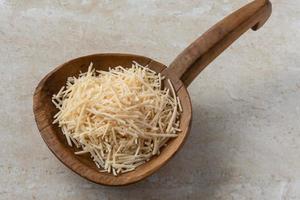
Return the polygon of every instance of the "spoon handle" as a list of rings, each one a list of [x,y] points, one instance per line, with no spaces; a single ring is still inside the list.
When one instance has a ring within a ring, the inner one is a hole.
[[[203,69],[245,32],[249,29],[257,30],[264,25],[271,14],[272,10],[272,4],[267,0],[255,0],[231,14],[216,24],[191,44],[181,53],[175,59],[168,68],[168,72],[173,74],[182,80],[185,86],[187,87]]]

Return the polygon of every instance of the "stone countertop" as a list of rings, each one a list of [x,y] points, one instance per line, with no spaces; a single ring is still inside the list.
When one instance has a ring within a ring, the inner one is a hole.
[[[147,1],[143,0],[54,0],[0,0],[0,142],[0,199],[58,199],[62,200],[99,199],[109,200],[132,199],[200,199],[211,200],[215,199],[228,200],[260,199],[271,200],[300,200],[300,11],[300,1],[273,0],[273,14],[265,26],[257,32],[249,31],[202,72],[189,88],[193,105],[193,123],[191,133],[186,143],[179,153],[164,167],[151,177],[139,183],[124,187],[106,187],[91,183],[71,172],[53,156],[40,137],[34,121],[32,110],[32,97],[34,89],[42,77],[56,66],[70,59],[84,55],[102,52],[126,52],[148,56],[167,64],[192,41],[216,22],[232,11],[243,5],[248,1],[212,0]]]

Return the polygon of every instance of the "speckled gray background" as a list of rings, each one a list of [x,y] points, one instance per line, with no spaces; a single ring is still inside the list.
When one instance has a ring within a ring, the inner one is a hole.
[[[52,155],[40,137],[33,118],[32,109],[32,95],[35,87],[41,78],[54,67],[74,57],[101,52],[126,52],[145,55],[167,64],[186,46],[213,24],[248,1],[218,0],[173,0],[113,0],[0,0],[0,142],[0,199],[58,199],[62,200],[101,199],[105,200],[138,199],[183,199],[262,200],[300,200],[300,8],[300,0],[273,0],[273,14],[269,22],[258,32],[250,31],[231,47],[206,69],[189,88],[194,110],[192,131],[183,149],[164,167],[157,173],[144,181],[127,187],[113,188],[96,185],[85,180],[71,172]]]

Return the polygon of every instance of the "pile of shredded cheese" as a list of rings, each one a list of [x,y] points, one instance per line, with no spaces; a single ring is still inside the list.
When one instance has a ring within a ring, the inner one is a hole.
[[[179,99],[176,95],[170,80],[167,80],[171,89],[162,89],[162,83],[163,77],[150,69],[139,64],[133,60],[132,67],[127,69],[118,66],[108,71],[94,71],[92,62],[86,73],[80,73],[79,77],[69,77],[66,84],[57,94],[53,95],[53,102],[59,111],[54,117],[54,123],[58,123],[70,146],[74,145],[81,150],[74,154],[82,154],[89,153],[97,166],[103,171],[116,175],[130,171],[149,160],[154,155],[159,155],[161,146],[162,148],[170,138],[176,137],[179,130],[179,115],[182,110]]]

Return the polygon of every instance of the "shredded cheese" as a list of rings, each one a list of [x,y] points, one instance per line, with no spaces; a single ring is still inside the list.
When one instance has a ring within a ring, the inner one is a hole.
[[[160,154],[160,148],[164,146],[170,138],[175,138],[180,131],[179,126],[179,117],[182,110],[180,101],[177,96],[170,80],[167,80],[170,89],[162,89],[162,82],[164,77],[152,70],[133,61],[132,67],[127,69],[120,66],[113,68],[108,71],[95,71],[91,62],[87,72],[80,73],[78,77],[69,77],[65,86],[60,89],[58,93],[53,95],[52,101],[58,110],[53,122],[58,124],[66,138],[68,145],[72,146],[73,144],[80,150],[74,153],[78,155],[89,153],[96,165],[101,171],[111,173],[116,176],[121,173],[132,171],[137,167],[148,161],[152,156]]]

